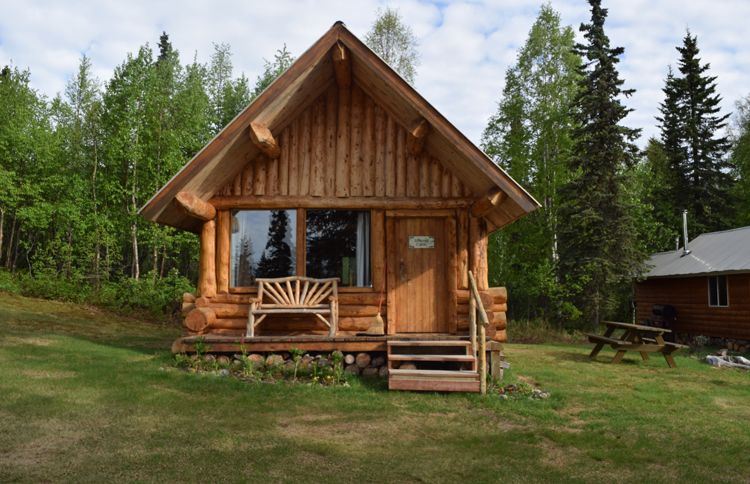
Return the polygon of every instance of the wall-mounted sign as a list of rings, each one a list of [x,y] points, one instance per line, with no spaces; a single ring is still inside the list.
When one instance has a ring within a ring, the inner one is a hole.
[[[409,249],[430,249],[434,248],[434,236],[409,236]]]

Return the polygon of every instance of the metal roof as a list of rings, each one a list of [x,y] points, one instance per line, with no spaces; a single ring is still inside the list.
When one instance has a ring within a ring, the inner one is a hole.
[[[646,278],[666,277],[674,277],[706,274],[750,271],[750,226],[729,230],[703,234],[688,243],[689,254],[683,256],[683,249],[653,254],[647,263],[649,270],[645,275]]]

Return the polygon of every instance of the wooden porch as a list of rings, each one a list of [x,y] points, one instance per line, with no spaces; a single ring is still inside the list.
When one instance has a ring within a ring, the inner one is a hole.
[[[326,334],[315,334],[303,333],[294,334],[256,336],[252,338],[244,336],[209,334],[198,336],[187,336],[179,338],[172,343],[172,353],[190,353],[195,351],[194,346],[195,342],[200,340],[209,346],[211,352],[220,353],[240,353],[243,346],[247,352],[272,352],[287,351],[293,348],[316,352],[328,352],[338,350],[344,352],[386,352],[388,341],[430,340],[434,341],[449,340],[470,341],[469,333],[459,335],[447,333],[417,333],[386,335],[373,335],[339,334],[331,338]],[[502,352],[502,344],[487,338],[487,350],[491,352]]]

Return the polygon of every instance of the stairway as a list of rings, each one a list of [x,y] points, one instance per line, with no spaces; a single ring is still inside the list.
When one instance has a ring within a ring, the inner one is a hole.
[[[480,392],[480,382],[476,357],[472,355],[471,342],[456,340],[393,340],[387,342],[388,370],[388,380],[389,390],[435,391],[448,392],[455,391],[462,392]]]

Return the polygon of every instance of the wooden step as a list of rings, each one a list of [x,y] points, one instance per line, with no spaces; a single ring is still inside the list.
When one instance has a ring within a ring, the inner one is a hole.
[[[421,354],[392,354],[387,357],[391,361],[414,361],[445,362],[472,362],[476,359],[473,356],[467,355]]]
[[[444,392],[467,392],[480,393],[480,384],[479,380],[433,380],[417,379],[413,380],[403,379],[389,379],[389,390],[425,391]]]
[[[388,346],[458,346],[467,347],[471,345],[471,341],[457,340],[436,340],[432,341],[418,340],[388,340]]]
[[[414,370],[408,369],[389,369],[389,377],[402,378],[400,377],[421,378],[428,379],[433,378],[438,379],[442,378],[455,379],[479,380],[479,374],[473,371],[459,370],[454,371],[450,370],[438,370],[418,369]]]

